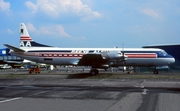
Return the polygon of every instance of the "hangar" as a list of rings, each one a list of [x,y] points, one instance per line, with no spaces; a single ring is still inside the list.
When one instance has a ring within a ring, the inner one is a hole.
[[[143,46],[143,48],[159,48],[164,50],[168,53],[172,55],[175,59],[175,63],[171,66],[171,69],[180,69],[180,44],[167,44],[163,45],[155,45]]]

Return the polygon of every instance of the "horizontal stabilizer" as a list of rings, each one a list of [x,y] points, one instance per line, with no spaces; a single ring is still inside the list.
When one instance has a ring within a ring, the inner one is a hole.
[[[4,45],[15,52],[25,52],[25,50],[20,49],[16,47],[6,44],[4,44]]]

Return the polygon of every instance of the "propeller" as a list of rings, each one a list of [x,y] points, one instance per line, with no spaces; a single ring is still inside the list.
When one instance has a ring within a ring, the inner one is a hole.
[[[123,63],[123,73],[124,71],[124,67],[125,61],[124,48],[124,44],[122,44],[122,51]]]

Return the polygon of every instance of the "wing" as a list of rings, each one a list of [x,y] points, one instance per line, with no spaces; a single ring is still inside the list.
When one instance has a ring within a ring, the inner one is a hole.
[[[83,66],[101,66],[101,65],[106,63],[108,61],[104,58],[103,57],[99,52],[99,54],[95,53],[91,53],[89,54],[82,55],[84,56],[79,60],[78,65]]]
[[[126,57],[120,52],[115,52],[111,51],[113,52],[109,52],[95,53],[90,53],[83,55],[83,57],[79,60],[78,65],[83,66],[91,66],[97,68],[102,68],[112,66],[118,64],[124,64],[122,63],[127,60],[125,59]]]

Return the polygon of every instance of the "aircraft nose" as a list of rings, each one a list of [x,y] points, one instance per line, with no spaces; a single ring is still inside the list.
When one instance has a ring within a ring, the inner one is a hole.
[[[172,62],[170,63],[174,63],[175,62],[175,58],[172,58]]]
[[[173,64],[175,62],[175,58],[173,56],[169,55],[171,58],[169,62],[169,64]]]

